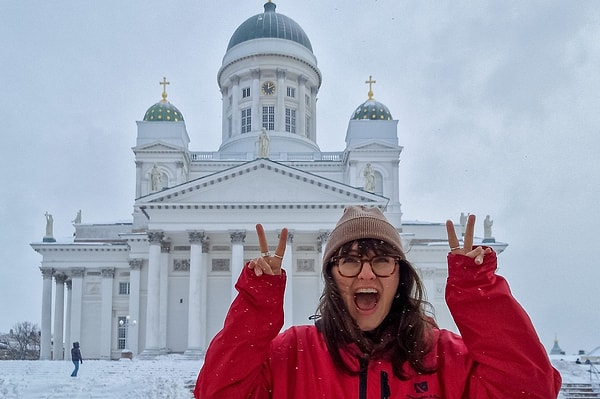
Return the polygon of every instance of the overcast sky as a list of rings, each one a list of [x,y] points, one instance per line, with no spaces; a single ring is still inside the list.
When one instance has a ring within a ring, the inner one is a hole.
[[[510,1],[278,0],[277,11],[298,21],[310,38],[323,78],[317,108],[317,142],[323,151],[342,151],[348,121],[355,108],[367,99],[369,74],[377,81],[373,88],[376,99],[387,105],[398,124],[399,141],[403,148],[400,166],[400,195],[404,219],[439,222],[470,212],[479,216],[475,234],[482,236],[484,215],[490,214],[495,238],[510,245],[500,257],[500,273],[507,277],[515,295],[530,315],[546,348],[550,348],[556,335],[567,354],[600,346],[600,266],[597,253],[600,222],[600,3],[596,1]],[[163,75],[169,80],[168,100],[184,114],[193,152],[218,150],[221,136],[221,98],[215,78],[232,33],[247,18],[263,11],[263,0],[181,1],[132,0],[126,1],[0,1],[0,74],[2,78],[0,170],[4,171],[0,196],[0,332],[6,332],[19,321],[41,321],[42,278],[39,269],[41,258],[29,245],[42,239],[45,232],[45,211],[54,215],[54,234],[59,240],[73,236],[72,221],[80,208],[84,223],[131,220],[135,180],[134,154],[137,121],[142,119],[146,109],[160,100]]]

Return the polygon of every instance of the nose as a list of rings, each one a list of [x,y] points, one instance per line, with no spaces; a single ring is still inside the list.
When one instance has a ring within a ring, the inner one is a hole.
[[[364,260],[362,263],[362,267],[360,272],[357,276],[357,278],[365,280],[369,280],[377,278],[373,271],[370,261],[368,261]]]

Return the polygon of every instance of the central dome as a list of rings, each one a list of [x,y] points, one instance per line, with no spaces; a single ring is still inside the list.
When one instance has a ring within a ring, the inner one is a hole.
[[[240,43],[255,39],[264,38],[278,38],[293,41],[300,44],[308,49],[312,52],[312,46],[308,37],[300,25],[290,18],[284,15],[275,12],[276,5],[270,1],[264,4],[264,13],[258,14],[249,18],[238,27],[232,36],[228,45],[227,50],[228,50]]]

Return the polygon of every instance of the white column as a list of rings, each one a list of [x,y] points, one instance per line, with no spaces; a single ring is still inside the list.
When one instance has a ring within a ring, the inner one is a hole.
[[[40,269],[42,273],[43,279],[42,304],[41,325],[40,360],[50,360],[51,356],[52,334],[51,330],[52,296],[52,278],[54,271],[52,268],[47,268],[41,267]]]
[[[132,259],[129,261],[130,269],[130,283],[129,306],[130,323],[127,330],[127,340],[126,344],[127,348],[131,350],[133,355],[137,355],[139,352],[139,326],[138,328],[140,317],[140,280],[141,268],[143,263],[143,259]]]
[[[85,269],[83,268],[76,268],[71,270],[72,289],[71,308],[71,331],[70,335],[73,342],[80,342],[81,336],[83,290],[83,280]]]
[[[162,354],[168,353],[167,343],[168,301],[168,283],[169,261],[169,255],[171,247],[171,242],[163,242],[161,246],[160,263],[160,275],[159,279],[160,283],[159,308],[159,349]]]
[[[164,232],[148,232],[149,250],[148,273],[147,301],[146,310],[146,340],[142,356],[153,357],[159,354],[159,339],[158,335],[159,329],[159,312],[160,278],[160,268],[161,242],[164,236]]]
[[[201,305],[200,306],[200,346],[204,354],[209,342],[207,338],[208,324],[207,312],[208,304],[208,276],[209,264],[208,260],[209,244],[209,238],[205,237],[202,243],[201,269],[200,278]]]
[[[311,90],[311,115],[312,113],[311,121],[312,121],[308,138],[316,142],[316,128],[317,122],[316,101],[317,88],[312,86]]]
[[[231,300],[235,299],[237,292],[235,288],[235,284],[236,284],[243,267],[244,261],[244,248],[243,244],[246,236],[246,231],[237,231],[230,234],[232,246],[231,253]]]
[[[63,342],[64,336],[64,284],[67,278],[67,276],[63,273],[57,273],[55,276],[55,295],[54,318],[53,350],[53,360],[64,360],[64,346]]]
[[[240,89],[239,84],[240,80],[239,76],[234,75],[230,78],[233,84],[231,91],[232,100],[231,109],[231,137],[235,137],[241,134],[241,111],[239,101],[240,103]],[[227,130],[228,128],[227,124],[224,118],[223,129],[223,140],[229,139]],[[223,100],[223,116],[227,115],[227,110],[228,102],[225,97]]]
[[[282,262],[282,267],[286,272],[287,279],[284,297],[284,329],[293,325],[293,293],[294,279],[293,246],[292,247],[293,239],[293,233],[288,231],[285,253]]]
[[[100,336],[100,359],[105,360],[111,360],[113,323],[112,316],[113,288],[114,275],[115,271],[114,268],[106,268],[101,270],[102,275],[101,292]]]
[[[181,184],[185,182],[184,171],[184,163],[181,161],[177,161],[176,164],[176,181],[177,185]]]
[[[139,161],[135,161],[136,169],[136,197],[134,198],[138,198],[142,196],[142,182],[143,178],[142,171],[143,162]]]
[[[252,99],[251,120],[251,131],[260,131],[262,126],[262,113],[260,109],[260,81],[259,83],[260,75],[260,69],[255,69],[251,71],[252,80],[251,95]]]
[[[203,264],[202,248],[205,237],[204,232],[198,231],[193,231],[188,233],[190,245],[190,266],[188,312],[188,341],[187,348],[184,354],[189,357],[195,358],[199,358],[203,352],[201,331],[206,324],[206,312],[202,312],[202,308],[206,309],[206,303],[201,299],[206,289],[206,271]],[[204,313],[204,320],[202,320],[202,313]]]
[[[70,279],[65,282],[66,288],[66,301],[65,324],[65,360],[71,361],[71,354],[70,350],[71,346],[71,322],[72,300],[72,282]]]
[[[327,232],[320,232],[317,239],[317,243],[319,255],[319,262],[317,266],[317,270],[320,271],[319,276],[319,281],[318,285],[319,293],[322,293],[324,289],[324,278],[322,270],[322,266],[323,262],[324,252],[330,232],[326,231]]]
[[[277,80],[277,84],[276,97],[277,103],[275,113],[275,130],[281,132],[285,131],[285,102],[284,102],[286,94],[285,74],[285,70],[278,68],[276,72]]]
[[[297,81],[298,83],[298,99],[297,128],[297,133],[303,137],[307,137],[308,133],[306,130],[306,101],[305,97],[306,93],[305,86],[307,79],[304,75],[298,77]]]

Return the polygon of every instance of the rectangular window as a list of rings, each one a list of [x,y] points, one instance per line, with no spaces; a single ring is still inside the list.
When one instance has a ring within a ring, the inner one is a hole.
[[[229,272],[230,270],[230,259],[224,258],[215,258],[217,259],[212,259],[212,264],[211,271],[216,272]]]
[[[227,121],[228,137],[231,138],[232,136],[232,129],[233,131],[232,124],[232,118],[228,116]]]
[[[287,96],[293,98],[295,98],[296,89],[293,87],[289,87],[288,85],[287,90]]]
[[[126,345],[127,329],[128,327],[127,322],[127,318],[124,316],[119,316],[117,321],[118,323],[118,349],[121,350],[126,349]]]
[[[273,106],[263,106],[262,109],[262,127],[270,131],[274,130],[275,118],[275,107]]]
[[[250,97],[250,87],[246,87],[248,88],[243,88],[242,91],[242,98],[245,98]]]
[[[242,112],[241,119],[241,133],[247,133],[251,131],[251,108],[247,108],[240,111]]]
[[[128,282],[119,282],[119,295],[129,295],[130,293],[130,283]]]
[[[286,132],[295,133],[296,133],[296,110],[291,108],[286,108],[285,113],[285,128]]]
[[[305,95],[305,102],[307,106],[310,106],[310,99],[309,95]]]

